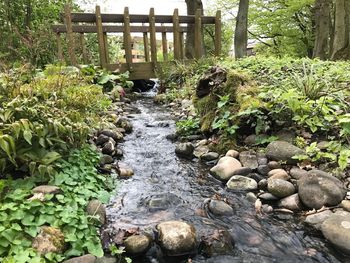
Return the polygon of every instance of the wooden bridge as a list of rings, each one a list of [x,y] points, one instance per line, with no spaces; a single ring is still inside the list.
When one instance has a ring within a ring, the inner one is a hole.
[[[52,30],[57,34],[58,58],[63,61],[64,57],[61,39],[61,34],[65,33],[66,37],[68,57],[70,65],[77,65],[76,49],[75,42],[75,35],[79,33],[79,43],[84,64],[88,64],[88,59],[85,40],[85,34],[89,33],[93,33],[97,34],[100,66],[111,71],[130,72],[130,80],[155,78],[157,67],[161,67],[161,63],[168,63],[170,58],[167,34],[171,33],[173,37],[173,50],[171,50],[174,60],[185,60],[184,47],[185,35],[188,31],[188,25],[194,26],[194,49],[195,59],[199,59],[204,56],[203,47],[203,26],[208,25],[215,25],[214,41],[215,49],[214,56],[219,56],[221,52],[221,12],[217,11],[216,16],[203,16],[201,10],[197,10],[195,15],[180,16],[177,8],[172,15],[155,15],[154,7],[150,9],[149,15],[137,15],[129,14],[129,7],[124,8],[124,14],[101,14],[101,8],[96,6],[96,13],[72,13],[69,5],[66,5],[63,16],[64,24],[56,25],[52,25]],[[107,38],[108,33],[123,33],[123,47],[125,51],[125,63],[111,63]],[[133,61],[131,33],[143,33],[144,62],[137,62]],[[162,48],[163,62],[159,62],[157,58],[157,44],[156,33],[161,33],[162,37]]]

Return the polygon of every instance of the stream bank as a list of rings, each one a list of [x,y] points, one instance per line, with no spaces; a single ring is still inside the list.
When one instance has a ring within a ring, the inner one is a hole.
[[[179,158],[175,155],[175,144],[168,139],[170,135],[175,133],[175,124],[172,112],[165,106],[154,105],[152,97],[144,97],[135,102],[135,106],[139,109],[139,113],[129,115],[133,127],[133,131],[120,146],[124,153],[124,157],[120,166],[131,167],[134,172],[133,177],[120,183],[117,195],[112,198],[107,208],[107,214],[108,222],[103,231],[103,241],[106,247],[111,244],[123,245],[125,240],[131,236],[145,236],[149,243],[145,240],[144,253],[133,258],[135,262],[342,262],[343,257],[330,246],[319,233],[306,227],[299,218],[283,213],[261,214],[257,213],[254,207],[254,200],[248,199],[245,192],[228,190],[223,183],[208,174],[211,165],[204,164],[195,159],[193,161]],[[159,246],[159,234],[155,230],[157,225],[171,220],[186,222],[194,227],[196,234],[196,245],[194,250],[190,253],[181,257],[168,257],[169,252]],[[219,212],[213,209],[213,203],[217,205]],[[222,201],[229,206],[222,206]],[[196,144],[196,140],[191,143]]]

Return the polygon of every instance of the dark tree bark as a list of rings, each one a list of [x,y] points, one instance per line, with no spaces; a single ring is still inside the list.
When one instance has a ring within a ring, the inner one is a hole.
[[[26,30],[30,30],[31,28],[32,12],[32,1],[30,0],[26,0],[26,11],[24,23],[24,29]]]
[[[350,59],[350,44],[349,39],[350,35],[350,4],[348,0],[335,0],[335,25],[333,47],[331,59],[335,60],[344,59]]]
[[[327,59],[329,55],[329,49],[330,29],[330,25],[331,19],[330,15],[331,9],[331,0],[316,0],[314,11],[315,19],[315,41],[313,55],[314,58],[319,58],[323,60]]]
[[[249,4],[249,0],[240,0],[239,4],[239,8],[237,17],[235,34],[234,38],[235,56],[237,58],[241,58],[247,55],[248,33],[248,16]]]
[[[194,32],[195,34],[195,29],[194,24],[188,24],[187,28],[187,32],[185,48],[185,57],[189,59],[193,59],[195,57],[195,53],[194,46],[195,37]],[[203,5],[201,0],[185,0],[187,7],[187,14],[190,15],[195,15],[196,10],[201,9],[203,15]],[[204,47],[204,42],[202,39],[202,41]]]

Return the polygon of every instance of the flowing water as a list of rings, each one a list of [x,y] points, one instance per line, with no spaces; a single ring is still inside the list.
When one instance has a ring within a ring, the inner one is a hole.
[[[221,182],[217,181],[208,174],[209,167],[196,161],[191,161],[180,159],[175,155],[175,144],[165,137],[175,132],[175,124],[171,112],[167,107],[154,105],[152,99],[145,97],[135,102],[135,106],[139,109],[140,113],[132,115],[130,119],[134,128],[133,133],[125,137],[125,141],[121,146],[124,152],[123,161],[134,170],[134,177],[120,182],[117,195],[113,197],[107,209],[108,225],[105,231],[111,235],[118,235],[122,229],[131,231],[136,228],[149,233],[153,233],[154,227],[157,223],[168,220],[182,220],[195,225],[199,241],[203,236],[215,236],[215,230],[226,230],[234,241],[234,248],[221,250],[218,256],[214,254],[210,257],[205,257],[202,252],[191,256],[192,261],[187,258],[181,258],[171,259],[164,256],[159,249],[155,246],[144,256],[133,262],[249,262],[345,262],[343,258],[327,244],[320,234],[306,229],[302,222],[293,217],[279,218],[277,214],[257,215],[254,208],[254,204],[247,200],[244,193],[228,191]],[[234,215],[219,217],[205,212],[205,201],[214,196],[224,198],[234,209]]]

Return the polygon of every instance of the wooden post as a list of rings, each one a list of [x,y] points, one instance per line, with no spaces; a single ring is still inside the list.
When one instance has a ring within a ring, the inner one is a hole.
[[[71,8],[69,4],[66,4],[65,7],[65,20],[67,39],[68,52],[70,60],[71,65],[76,66],[77,66],[77,62],[75,54],[75,49],[73,33],[72,27],[71,14]]]
[[[61,40],[61,35],[60,33],[56,33],[57,47],[57,56],[59,61],[62,62],[63,62],[64,58],[63,56],[63,52]]]
[[[131,40],[130,23],[129,8],[127,7],[125,7],[124,12],[124,31],[123,35],[124,43],[125,55],[126,63],[128,64],[129,70],[131,70],[132,58],[132,49]]]
[[[109,51],[108,44],[107,33],[105,32],[103,32],[103,38],[105,49],[105,53],[106,63],[109,64]]]
[[[80,43],[82,54],[83,63],[86,64],[88,64],[88,60],[86,47],[85,42],[84,33],[80,33],[80,39],[79,37]]]
[[[179,37],[180,35],[180,59],[183,60],[184,58],[184,32],[180,32]]]
[[[200,59],[202,56],[202,29],[201,12],[202,12],[199,8],[195,13],[195,57],[196,59]]]
[[[221,11],[217,11],[216,13],[215,22],[215,56],[220,56],[221,54]]]
[[[168,48],[167,39],[166,32],[162,32],[162,45],[163,55],[163,59],[165,62],[168,61]]]
[[[105,46],[104,41],[102,24],[101,11],[100,6],[96,6],[96,14],[95,12],[96,19],[97,37],[98,37],[99,51],[100,63],[102,68],[106,68],[107,66],[107,62],[105,54],[106,54],[105,50]]]
[[[149,50],[149,45],[148,36],[147,32],[144,32],[143,35],[144,51],[145,61],[148,62],[150,61]]]
[[[149,18],[149,26],[150,36],[151,54],[151,60],[154,64],[154,68],[156,66],[155,64],[157,61],[157,46],[156,39],[155,20],[155,15],[154,8],[152,8],[150,9]]]
[[[179,16],[178,9],[176,9],[174,10],[173,19],[173,32],[174,50],[174,56],[175,60],[181,59],[180,58],[180,43],[179,26]]]

